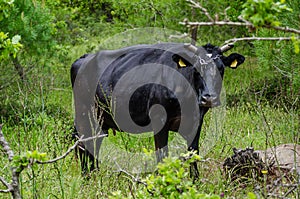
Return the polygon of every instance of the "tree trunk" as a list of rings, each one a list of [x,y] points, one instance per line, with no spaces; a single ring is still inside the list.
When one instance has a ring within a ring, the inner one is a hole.
[[[25,73],[24,68],[20,63],[17,57],[12,57],[12,60],[15,68],[22,81],[25,79]]]

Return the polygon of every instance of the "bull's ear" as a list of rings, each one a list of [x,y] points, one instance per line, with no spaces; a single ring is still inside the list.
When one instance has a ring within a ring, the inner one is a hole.
[[[237,53],[233,53],[231,54],[227,57],[223,57],[223,59],[222,60],[225,66],[235,69],[241,64],[245,61],[245,57],[244,56]]]
[[[180,56],[176,54],[175,53],[172,57],[174,62],[176,62],[178,68],[183,68],[188,66],[191,65],[189,62]]]

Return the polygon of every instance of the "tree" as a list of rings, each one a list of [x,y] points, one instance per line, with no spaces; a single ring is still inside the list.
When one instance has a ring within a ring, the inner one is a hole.
[[[0,21],[0,26],[2,27],[2,31],[5,33],[2,37],[3,44],[7,44],[8,52],[4,50],[1,54],[12,59],[14,66],[18,73],[21,78],[24,78],[25,73],[24,69],[26,64],[22,65],[19,59],[20,55],[25,55],[22,59],[26,56],[38,55],[38,56],[48,52],[54,47],[55,42],[53,38],[53,35],[55,31],[54,26],[52,22],[53,18],[47,8],[37,1],[27,0],[13,0],[9,1],[5,0],[6,1],[2,1],[0,19],[6,19]],[[21,35],[15,37],[11,41],[6,38],[5,39],[5,35]],[[22,43],[23,47],[21,51],[20,49],[21,45],[19,43],[20,38],[22,38]]]
[[[21,37],[20,35],[16,35],[11,38],[9,37],[9,33],[7,32],[2,32],[1,30],[0,35],[0,48],[1,52],[0,57],[0,61],[1,61],[10,57],[11,56],[16,57],[16,56],[18,52],[21,48],[22,46],[20,43]],[[7,19],[8,18],[10,14],[9,14],[12,9],[14,5],[14,1],[13,0],[11,1],[1,1],[0,4],[0,22]]]

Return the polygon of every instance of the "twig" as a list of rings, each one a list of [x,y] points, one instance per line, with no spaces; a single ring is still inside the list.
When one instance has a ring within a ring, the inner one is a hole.
[[[227,12],[231,7],[230,6],[228,7],[224,10],[224,21],[229,21],[229,16],[228,18]]]
[[[0,193],[7,193],[12,192],[8,189],[4,190],[0,190]]]
[[[285,193],[283,197],[286,197],[296,189],[299,185],[298,184],[295,186],[293,186]]]
[[[239,17],[238,15],[238,19],[243,22],[247,24],[247,23],[252,24],[250,22],[246,20],[240,15]]]
[[[0,175],[0,180],[5,187],[7,187],[7,189],[5,190],[0,190],[1,193],[7,193],[11,192],[12,187],[11,186],[7,181],[6,183],[6,180],[2,177]]]
[[[79,139],[77,140],[73,146],[72,146],[62,155],[53,159],[46,161],[36,161],[36,163],[41,164],[48,164],[56,162],[64,158],[71,152],[76,148],[81,141],[81,138],[84,138],[83,137],[83,136]]]
[[[207,10],[207,9],[203,7],[198,3],[197,3],[192,0],[185,0],[193,5],[192,6],[192,7],[197,8],[199,8],[207,17],[211,22],[214,22],[215,21],[211,16]]]
[[[251,22],[247,21],[240,17],[239,18],[242,22],[224,21],[219,21],[201,22],[190,22],[187,20],[182,21],[184,22],[179,22],[179,24],[187,26],[216,26],[214,25],[221,26],[243,26],[248,27],[253,29],[255,27]],[[261,27],[263,28],[272,29],[278,30],[284,32],[288,32],[298,34],[300,34],[300,30],[292,28],[285,26],[287,27],[275,26],[265,25]]]
[[[300,34],[300,30],[299,30],[292,28],[285,26],[287,27],[275,26],[263,26],[270,29],[272,29],[279,30],[285,32],[289,32],[297,34]]]
[[[180,35],[171,35],[170,34],[169,39],[184,39],[190,36],[186,33],[184,33]]]
[[[222,26],[239,26],[254,27],[253,24],[249,23],[240,22],[226,21],[221,21],[205,22],[190,22],[186,20],[182,22],[179,22],[179,24],[189,26],[215,26],[213,25]]]
[[[48,164],[53,163],[65,158],[68,154],[72,152],[79,144],[80,143],[85,142],[99,138],[106,137],[108,136],[105,134],[97,134],[97,135],[90,137],[86,138],[82,138],[85,136],[83,135],[73,144],[75,145],[73,145],[62,155],[53,159],[45,161],[36,161],[36,163],[41,164]]]
[[[126,171],[127,170],[122,169],[120,165],[115,161],[116,166],[117,164],[118,169],[117,173],[118,172],[124,173],[130,177],[131,177],[134,182],[137,182],[146,186],[147,187],[148,186],[147,183],[142,181],[138,178]]]
[[[291,75],[289,72],[281,70],[280,68],[275,65],[272,66],[283,76],[290,78],[292,77],[292,73]]]
[[[233,43],[240,41],[287,41],[292,40],[292,37],[244,37],[240,38],[236,38],[230,39],[225,41],[224,44]],[[300,39],[300,37],[295,38],[298,39]]]

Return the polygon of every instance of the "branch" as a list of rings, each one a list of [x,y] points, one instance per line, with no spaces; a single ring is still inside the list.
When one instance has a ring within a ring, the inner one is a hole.
[[[252,29],[256,27],[251,23],[245,20],[243,20],[243,22],[224,21],[220,21],[202,22],[190,22],[186,20],[182,21],[184,22],[179,22],[179,24],[187,26],[242,26],[247,27]],[[288,32],[298,34],[300,34],[300,30],[292,28],[285,26],[287,27],[275,26],[265,25],[261,27],[263,28],[272,29],[278,30],[284,32]]]
[[[7,193],[12,192],[8,189],[6,190],[0,190],[0,193]]]
[[[243,37],[241,38],[236,38],[230,39],[225,41],[223,45],[225,44],[234,43],[240,41],[287,41],[292,40],[292,37]],[[300,39],[300,37],[296,37],[296,39]]]
[[[297,34],[300,34],[300,30],[299,30],[292,28],[285,26],[287,27],[275,26],[263,26],[266,28],[278,30],[285,32],[289,32]]]
[[[0,124],[0,144],[3,148],[5,152],[8,156],[8,158],[10,162],[12,161],[14,156],[14,152],[11,149],[2,132],[2,124]]]
[[[9,189],[5,190],[1,190],[0,192],[4,192],[6,193],[10,192],[12,194],[12,198],[16,199],[20,199],[22,198],[21,196],[19,184],[19,178],[20,172],[17,171],[16,167],[11,167],[12,178],[12,182],[11,183],[7,183],[1,176],[0,181]],[[14,153],[10,147],[9,144],[6,140],[2,132],[2,124],[0,124],[0,145],[1,145],[8,156],[8,159],[10,163],[12,162],[14,157]]]
[[[218,26],[244,26],[254,28],[254,27],[252,23],[241,22],[225,21],[221,21],[205,22],[190,22],[187,20],[182,21],[184,22],[179,22],[179,24],[187,26],[213,26],[217,25]]]
[[[192,7],[200,9],[202,13],[206,15],[210,21],[206,22],[189,22],[186,18],[183,22],[179,22],[179,24],[189,27],[193,28],[193,30],[197,29],[200,26],[240,26],[247,27],[251,31],[255,30],[256,27],[250,22],[246,20],[241,16],[237,17],[241,22],[228,21],[226,12],[228,8],[224,10],[225,16],[225,20],[219,21],[217,16],[215,20],[214,20],[209,13],[206,8],[192,0],[185,0],[190,3]],[[230,43],[234,43],[238,41],[246,41],[261,40],[276,41],[287,40],[291,40],[291,37],[276,37],[272,38],[268,37],[249,37],[245,38],[237,38],[226,41],[225,44]],[[265,25],[260,27],[261,28],[273,29],[276,30],[289,33],[294,33],[300,35],[300,30],[288,27],[287,27]],[[196,38],[196,36],[192,34],[192,38]]]
[[[0,190],[0,193],[7,193],[11,192],[12,188],[10,184],[7,182],[6,181],[3,177],[0,176],[0,180],[5,187],[7,187],[7,189],[5,190]]]
[[[72,146],[62,155],[53,159],[46,161],[38,161],[37,159],[36,163],[41,164],[48,164],[53,163],[65,158],[68,154],[72,152],[79,144],[80,143],[85,142],[99,138],[106,137],[108,136],[105,134],[97,134],[97,135],[83,139],[84,135],[83,135],[75,142],[73,146]]]
[[[14,156],[14,154],[5,138],[2,132],[2,124],[0,124],[0,145],[1,145],[8,156],[9,161],[11,162]],[[0,192],[5,193],[11,192],[12,190],[12,186],[2,177],[0,177],[0,180],[5,187],[7,187],[7,190],[0,190]]]
[[[115,161],[116,166],[117,164],[118,169],[117,173],[118,172],[124,173],[130,177],[131,177],[134,182],[137,182],[146,186],[147,188],[148,184],[147,183],[142,181],[138,178],[128,172],[120,167],[120,165]]]
[[[171,35],[170,34],[169,39],[184,39],[189,37],[190,36],[186,33],[184,33],[180,35]]]

